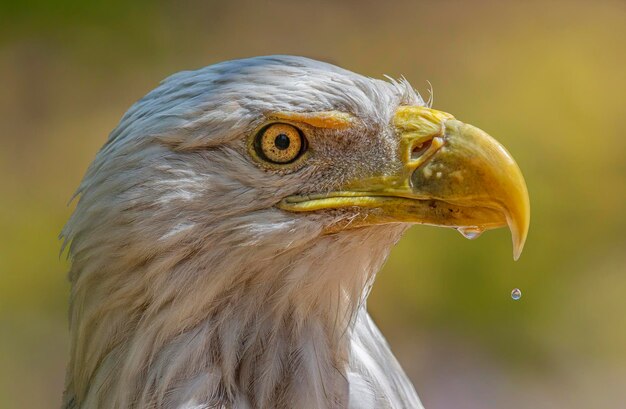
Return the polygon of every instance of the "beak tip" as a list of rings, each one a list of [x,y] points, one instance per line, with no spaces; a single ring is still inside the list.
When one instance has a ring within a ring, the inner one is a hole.
[[[527,217],[523,223],[517,223],[513,221],[509,221],[509,227],[511,231],[512,236],[513,250],[513,257],[516,262],[520,257],[527,237],[529,225],[528,219]]]

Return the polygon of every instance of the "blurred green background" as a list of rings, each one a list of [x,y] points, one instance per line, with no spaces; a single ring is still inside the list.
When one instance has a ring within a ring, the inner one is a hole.
[[[415,226],[394,250],[370,297],[370,310],[412,379],[427,409],[544,408],[625,408],[626,402],[626,137],[623,131],[626,101],[626,4],[622,1],[547,2],[377,1],[343,2],[321,1],[111,1],[105,2],[31,0],[0,4],[0,408],[58,408],[68,350],[66,261],[60,257],[57,235],[72,210],[67,203],[92,158],[126,109],[170,73],[234,58],[281,53],[296,54],[322,59],[373,77],[405,75],[427,98],[430,80],[434,91],[434,106],[488,131],[511,151],[525,174],[531,196],[532,224],[525,250],[519,262],[512,261],[508,231],[492,231],[471,243],[452,230]],[[520,287],[524,294],[518,303],[509,299],[511,288]]]

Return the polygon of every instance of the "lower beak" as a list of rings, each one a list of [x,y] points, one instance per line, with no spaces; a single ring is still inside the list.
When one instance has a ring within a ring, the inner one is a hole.
[[[321,195],[294,196],[284,199],[279,205],[282,209],[299,212],[352,207],[368,209],[358,221],[350,220],[350,227],[396,222],[425,224],[458,228],[466,237],[473,238],[486,230],[509,225],[512,234],[514,258],[520,257],[528,231],[530,218],[528,191],[521,172],[515,161],[504,147],[482,130],[457,120],[447,113],[417,106],[403,106],[398,109],[393,120],[400,140],[400,152],[401,170],[395,174],[376,176],[352,182],[340,191]],[[335,226],[339,230],[347,226]]]

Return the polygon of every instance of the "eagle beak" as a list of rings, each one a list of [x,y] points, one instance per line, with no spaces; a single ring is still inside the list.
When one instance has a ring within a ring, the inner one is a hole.
[[[514,259],[519,259],[529,229],[530,211],[527,188],[521,172],[513,158],[503,146],[482,130],[457,120],[450,114],[420,106],[402,106],[395,112],[394,125],[400,139],[399,148],[400,171],[393,173],[351,182],[341,191],[323,195],[295,196],[287,198],[279,205],[283,209],[293,211],[309,211],[335,208],[356,207],[367,209],[359,221],[350,221],[350,227],[395,222],[426,224],[456,228],[468,238],[475,238],[483,231],[508,225],[512,234]],[[338,230],[349,226],[336,226]]]
[[[421,107],[401,107],[396,113],[395,124],[402,138],[405,168],[410,174],[409,184],[415,198],[434,200],[436,206],[448,204],[447,213],[459,212],[458,217],[448,217],[441,215],[440,225],[454,225],[469,238],[485,230],[508,225],[512,235],[514,258],[519,258],[527,236],[530,218],[530,208],[527,188],[521,171],[509,152],[498,142],[481,129],[454,119],[451,115]]]

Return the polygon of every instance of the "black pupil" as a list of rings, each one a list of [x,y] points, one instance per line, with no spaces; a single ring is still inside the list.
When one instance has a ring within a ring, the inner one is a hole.
[[[284,150],[288,148],[290,145],[290,140],[288,136],[282,133],[278,135],[277,135],[274,142],[276,147],[280,150]]]

